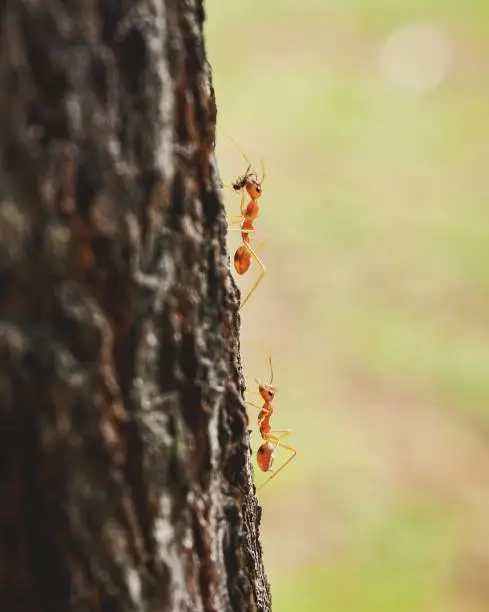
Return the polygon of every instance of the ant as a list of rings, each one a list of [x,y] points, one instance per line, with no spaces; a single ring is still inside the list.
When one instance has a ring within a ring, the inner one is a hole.
[[[235,146],[236,146],[247,162],[248,166],[244,174],[238,177],[232,182],[231,187],[235,192],[241,192],[240,205],[240,216],[229,217],[232,219],[237,219],[241,221],[240,228],[236,230],[241,232],[242,243],[235,252],[234,259],[234,265],[236,272],[240,275],[246,274],[251,265],[253,256],[261,269],[261,273],[249,291],[245,298],[241,303],[240,310],[243,308],[265,275],[265,267],[264,265],[250,244],[250,234],[254,232],[254,222],[259,214],[259,205],[258,200],[262,193],[262,186],[265,176],[265,170],[262,162],[262,176],[259,181],[256,171],[253,168],[251,163],[244,151],[240,149],[236,142],[230,137]],[[245,205],[245,190],[250,197],[250,201]]]
[[[271,476],[260,486],[258,490],[262,488],[294,459],[297,453],[296,449],[283,444],[282,440],[289,436],[292,431],[291,429],[271,430],[270,420],[273,414],[273,409],[272,402],[276,394],[276,388],[273,384],[273,370],[271,357],[268,356],[271,374],[269,383],[264,383],[257,379],[255,379],[258,385],[258,392],[253,392],[258,394],[263,399],[264,403],[262,407],[252,402],[245,402],[259,409],[258,418],[258,425],[261,437],[264,441],[257,450],[257,462],[260,469],[264,472],[273,472]],[[275,472],[273,469],[273,465],[278,447],[289,450],[292,454]]]

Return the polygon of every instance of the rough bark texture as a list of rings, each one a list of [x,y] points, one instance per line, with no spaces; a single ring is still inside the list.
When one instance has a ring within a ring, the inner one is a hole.
[[[200,0],[0,0],[0,608],[2,612],[221,610],[270,610],[270,598],[258,537],[260,514],[252,485],[246,413],[242,401],[243,383],[239,360],[237,293],[229,273],[225,241],[226,225],[213,155],[216,110],[203,41],[203,9]]]

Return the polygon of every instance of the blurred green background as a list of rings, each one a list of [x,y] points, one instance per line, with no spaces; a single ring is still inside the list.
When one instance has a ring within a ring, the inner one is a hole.
[[[304,0],[244,0],[238,3],[207,0],[206,37],[218,104],[217,153],[222,179],[229,182],[245,170],[246,164],[226,135],[233,136],[259,168],[263,157],[267,173],[254,243],[265,241],[260,250],[268,273],[243,312],[242,339],[247,381],[269,377],[267,360],[254,343],[261,343],[272,356],[278,389],[274,426],[294,429],[290,444],[298,449],[298,457],[258,495],[264,508],[262,530],[265,559],[272,585],[273,611],[378,612],[476,612],[489,610],[489,4],[486,0]],[[238,198],[228,190],[223,191],[229,214],[238,214]],[[256,266],[237,282],[245,293],[257,274]],[[229,237],[231,255],[239,243],[239,233]],[[256,411],[250,408],[250,423],[256,425]]]

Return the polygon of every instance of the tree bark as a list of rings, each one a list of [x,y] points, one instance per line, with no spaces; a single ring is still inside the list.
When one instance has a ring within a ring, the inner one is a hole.
[[[225,220],[214,153],[216,108],[203,37],[204,11],[200,0],[0,0],[0,608],[1,612],[270,610],[270,597],[258,535],[261,510],[254,495],[239,349],[238,293],[229,272]]]

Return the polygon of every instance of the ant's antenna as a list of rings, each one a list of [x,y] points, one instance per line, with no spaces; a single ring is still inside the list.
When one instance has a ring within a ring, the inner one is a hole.
[[[265,172],[265,167],[263,159],[261,159],[261,164],[262,176],[260,182],[261,185],[264,181],[266,175]]]
[[[235,140],[228,134],[227,135],[228,137],[234,145],[244,158],[249,165],[249,166],[253,167],[253,165],[249,158],[246,154],[241,148]]]
[[[270,372],[271,374],[270,383],[268,384],[272,385],[273,381],[274,374],[273,371],[272,360],[270,355],[269,358]]]

